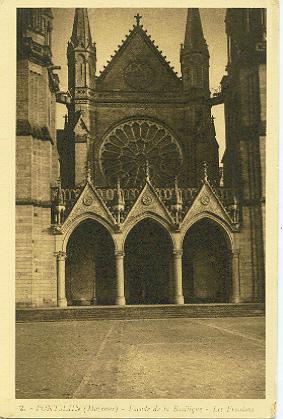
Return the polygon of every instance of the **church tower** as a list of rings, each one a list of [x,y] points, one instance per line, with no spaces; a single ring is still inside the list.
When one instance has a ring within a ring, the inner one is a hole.
[[[266,124],[266,10],[258,8],[252,9],[227,9],[226,24],[228,59],[227,69],[228,75],[222,79],[222,91],[225,107],[226,145],[226,150],[223,158],[224,168],[224,182],[226,187],[232,187],[237,190],[242,210],[241,250],[244,254],[248,262],[243,270],[242,275],[251,285],[250,293],[255,300],[264,300],[264,258],[265,214],[265,158]]]
[[[49,233],[50,221],[50,187],[58,179],[58,157],[56,143],[55,112],[56,93],[59,88],[59,80],[57,75],[53,73],[54,67],[52,61],[52,13],[50,8],[26,9],[17,8],[17,101],[16,176],[16,229],[17,239],[16,246],[17,294],[16,298],[18,306],[40,306],[56,304],[56,268],[52,251],[54,247],[54,237]]]
[[[68,127],[69,131],[68,136],[70,139],[73,131],[74,139],[74,180],[75,184],[80,184],[85,178],[87,167],[93,167],[90,161],[92,160],[92,149],[93,145],[90,133],[94,127],[92,125],[94,120],[92,102],[95,88],[96,58],[96,50],[95,45],[92,41],[87,9],[83,8],[76,8],[75,11],[72,33],[67,49],[68,69],[68,89],[71,96],[71,103],[68,110]]]
[[[184,43],[181,48],[181,66],[183,85],[185,94],[195,97],[209,98],[209,51],[204,37],[203,32],[199,9],[195,8],[189,8],[187,14],[187,19],[185,37]]]
[[[211,116],[211,107],[209,103],[210,94],[209,83],[209,53],[207,44],[204,37],[199,8],[189,8],[187,14],[187,18],[184,43],[181,47],[180,57],[184,97],[188,107],[190,117],[187,123],[193,128],[193,153],[195,156],[195,176],[194,183],[197,184],[202,175],[203,163],[207,163],[210,178],[217,184],[219,181],[218,144],[215,137],[215,131],[213,119]]]

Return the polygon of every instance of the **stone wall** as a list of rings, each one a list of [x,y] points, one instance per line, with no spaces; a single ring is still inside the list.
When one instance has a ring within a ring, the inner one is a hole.
[[[58,176],[58,157],[56,148],[55,127],[55,95],[50,91],[48,74],[47,69],[37,64],[32,63],[27,60],[19,60],[17,76],[17,128],[16,151],[16,283],[16,301],[18,306],[55,306],[57,302],[56,259],[54,255],[55,241],[50,229],[51,218],[50,209],[50,187]]]

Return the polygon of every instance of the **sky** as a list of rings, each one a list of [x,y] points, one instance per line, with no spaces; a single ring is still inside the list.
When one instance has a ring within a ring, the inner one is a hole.
[[[179,8],[106,8],[90,8],[88,12],[91,32],[93,41],[96,42],[97,56],[97,75],[110,58],[114,51],[120,45],[135,22],[134,16],[138,13],[142,16],[141,23],[151,36],[175,69],[180,76],[180,63],[179,59],[180,49],[180,44],[184,42],[187,9]],[[200,9],[204,34],[210,51],[210,90],[217,89],[224,74],[227,61],[225,26],[224,22],[226,9]],[[67,59],[66,55],[67,43],[71,36],[74,14],[74,9],[66,8],[53,8],[54,19],[53,24],[53,63],[62,67],[58,72],[60,79],[60,90],[67,91]],[[225,145],[224,109],[222,104],[212,108],[212,113],[215,118],[215,123],[217,138],[220,147],[219,152],[221,160]],[[64,105],[57,105],[57,118],[58,128],[62,128],[64,123],[63,117],[66,112]]]

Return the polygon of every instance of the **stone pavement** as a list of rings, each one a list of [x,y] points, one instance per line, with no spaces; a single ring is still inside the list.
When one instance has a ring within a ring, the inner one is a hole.
[[[16,338],[16,398],[184,398],[188,399],[207,398],[239,398],[252,399],[265,397],[265,342],[264,338],[265,322],[263,317],[250,318],[173,319],[151,320],[115,320],[18,323]]]

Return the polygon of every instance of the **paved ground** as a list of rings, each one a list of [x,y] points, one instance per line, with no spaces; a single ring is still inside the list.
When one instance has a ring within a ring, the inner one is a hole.
[[[16,398],[184,398],[188,399],[201,398],[242,398],[249,399],[265,397],[265,367],[264,318],[249,318],[179,319],[161,320],[113,321],[109,320],[95,321],[17,323],[16,355]]]

